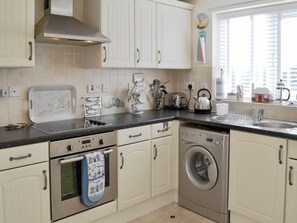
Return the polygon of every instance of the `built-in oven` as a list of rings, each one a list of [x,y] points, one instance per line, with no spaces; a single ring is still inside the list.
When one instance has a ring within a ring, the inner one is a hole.
[[[106,203],[115,200],[117,197],[117,159],[116,132],[109,132],[105,133],[74,138],[50,142],[50,161],[51,199],[51,212],[52,222],[66,217]],[[104,154],[105,172],[105,182],[104,195],[97,203],[90,207],[85,206],[81,201],[81,196],[82,192],[81,185],[82,176],[81,169],[82,161],[84,158],[84,154],[99,150]]]

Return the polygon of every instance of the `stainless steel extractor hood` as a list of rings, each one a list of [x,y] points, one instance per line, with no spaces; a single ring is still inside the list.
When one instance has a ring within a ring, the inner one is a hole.
[[[109,38],[99,33],[98,30],[92,28],[86,25],[73,17],[73,0],[44,0],[44,17],[36,24],[35,29],[35,36],[36,42],[40,42],[62,44],[76,45],[85,46],[111,42]]]

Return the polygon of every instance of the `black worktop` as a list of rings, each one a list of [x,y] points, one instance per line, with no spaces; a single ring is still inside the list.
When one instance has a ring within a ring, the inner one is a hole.
[[[211,114],[196,114],[187,110],[182,110],[178,111],[174,110],[147,110],[142,114],[136,115],[128,113],[124,113],[109,115],[105,115],[99,118],[101,119],[110,124],[110,125],[67,131],[55,132],[49,133],[43,132],[36,128],[36,126],[26,126],[23,128],[15,130],[8,130],[3,127],[0,127],[0,149],[35,143],[49,141],[54,141],[62,139],[99,133],[121,129],[167,121],[178,120],[204,126],[219,128],[238,130],[254,133],[297,140],[297,129],[288,130],[290,129],[271,129],[254,126],[249,123],[243,124],[237,124],[213,120],[215,113]],[[53,122],[49,123],[62,126],[67,123],[67,120],[63,121]]]

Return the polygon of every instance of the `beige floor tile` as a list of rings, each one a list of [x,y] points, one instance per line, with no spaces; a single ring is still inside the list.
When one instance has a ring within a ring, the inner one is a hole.
[[[172,203],[157,210],[141,217],[133,220],[128,223],[216,223],[198,214],[184,208],[180,206],[175,203]]]

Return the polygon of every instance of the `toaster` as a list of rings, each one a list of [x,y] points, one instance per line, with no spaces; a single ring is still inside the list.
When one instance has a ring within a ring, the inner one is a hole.
[[[185,94],[181,92],[170,92],[172,93],[168,93],[164,96],[163,107],[167,109],[172,109],[177,110],[184,109],[188,109],[189,103],[188,99],[187,99]]]

